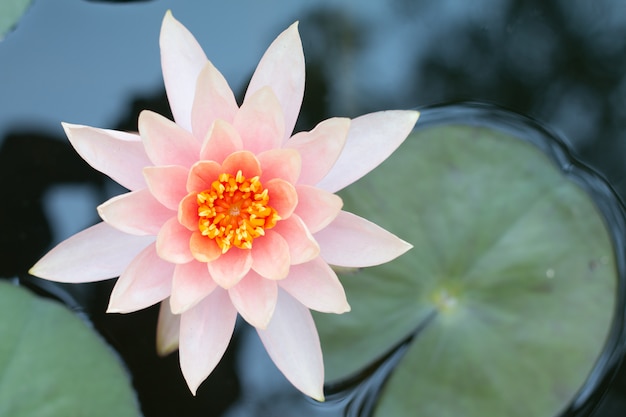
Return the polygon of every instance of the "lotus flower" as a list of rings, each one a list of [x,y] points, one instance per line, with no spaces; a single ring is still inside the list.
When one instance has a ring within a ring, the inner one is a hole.
[[[103,221],[58,244],[31,269],[32,274],[52,281],[78,283],[119,277],[111,295],[108,312],[128,313],[161,303],[157,332],[157,350],[164,355],[179,348],[180,366],[192,394],[213,370],[228,346],[238,314],[255,327],[272,360],[294,386],[314,399],[323,400],[323,361],[318,335],[309,309],[340,314],[350,309],[342,286],[331,266],[364,267],[391,261],[412,246],[365,219],[341,210],[343,201],[333,193],[360,178],[388,157],[408,135],[418,118],[416,111],[392,111],[369,114],[355,119],[334,118],[323,121],[312,130],[291,135],[301,106],[304,88],[304,58],[296,23],[280,34],[264,54],[251,80],[240,108],[227,82],[205,55],[194,36],[167,11],[163,21],[160,42],[165,87],[175,122],[147,110],[140,113],[137,134],[67,124],[63,125],[71,144],[88,163],[130,190],[97,207]]]

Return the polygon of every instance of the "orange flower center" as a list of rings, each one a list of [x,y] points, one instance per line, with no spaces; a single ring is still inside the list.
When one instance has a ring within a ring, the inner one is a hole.
[[[265,234],[265,230],[274,227],[280,218],[275,209],[270,206],[268,190],[263,188],[258,176],[246,178],[240,169],[235,176],[226,173],[220,174],[217,180],[213,181],[211,188],[197,194],[197,198],[199,221],[198,227],[201,234],[215,240],[224,254],[233,246],[243,249],[250,249],[254,239]]]

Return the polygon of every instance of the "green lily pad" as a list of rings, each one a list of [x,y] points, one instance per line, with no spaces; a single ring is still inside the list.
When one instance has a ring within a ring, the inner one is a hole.
[[[113,352],[91,328],[73,313],[58,303],[37,297],[22,288],[0,281],[0,417],[14,417],[121,416],[136,417],[141,415],[128,376]]]
[[[0,39],[1,41],[11,29],[16,26],[19,20],[25,12],[32,1],[33,0],[2,0],[0,3]]]
[[[340,275],[353,311],[342,316],[316,315],[324,353],[328,382],[353,376],[380,358],[426,322],[385,384],[375,410],[375,416],[551,417],[566,407],[583,385],[605,345],[615,312],[617,277],[613,246],[601,215],[586,192],[566,177],[545,154],[529,143],[494,129],[465,125],[432,126],[413,134],[387,162],[343,192],[345,208],[375,222],[413,244],[413,250],[388,264]]]

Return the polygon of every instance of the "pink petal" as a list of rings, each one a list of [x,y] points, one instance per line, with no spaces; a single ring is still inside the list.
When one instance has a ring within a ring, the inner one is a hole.
[[[149,307],[167,298],[170,294],[174,269],[174,265],[159,258],[155,249],[155,244],[151,244],[136,256],[119,278],[112,292],[107,310],[110,313],[128,313]]]
[[[279,178],[275,178],[264,183],[264,187],[268,190],[269,198],[269,205],[276,210],[279,216],[283,219],[288,218],[294,211],[298,203],[298,196],[295,187],[290,183]]]
[[[181,314],[194,306],[213,291],[217,286],[208,271],[207,264],[195,261],[188,262],[190,263],[176,265],[173,276],[172,289],[169,303],[172,313],[177,314]]]
[[[246,178],[250,178],[261,175],[261,169],[260,164],[254,154],[248,151],[238,151],[230,155],[223,161],[222,166],[223,172],[235,176],[240,169]]]
[[[310,311],[284,291],[279,290],[278,301],[271,321],[265,330],[256,329],[269,355],[278,368],[293,385],[305,394],[319,401],[324,401],[323,387],[324,375],[324,368],[320,343],[317,331]]]
[[[163,20],[160,38],[161,62],[165,86],[172,113],[177,124],[190,132],[192,131],[192,123],[191,119],[193,102],[196,88],[196,82],[201,71],[208,61],[201,47],[191,33],[167,11]]]
[[[233,247],[213,261],[208,264],[208,270],[214,281],[224,289],[228,289],[237,284],[249,271],[252,265],[252,258],[249,250],[244,250]]]
[[[363,267],[381,264],[389,261],[399,256],[412,248],[410,244],[400,239],[386,230],[367,220],[348,212],[341,211],[334,221],[327,227],[314,235],[321,248],[321,255],[325,261],[332,265],[351,267]]]
[[[92,167],[108,176],[123,186],[131,190],[145,188],[145,182],[141,172],[142,168],[152,164],[147,155],[139,136],[132,134],[110,130],[98,129],[90,127],[63,123],[63,127],[72,145],[83,159],[89,163]]]
[[[160,166],[156,167],[147,167],[142,170],[149,189],[153,196],[162,204],[169,209],[176,210],[181,200],[187,194],[185,186],[189,170],[181,166]]]
[[[222,256],[222,251],[215,241],[215,240],[202,235],[198,230],[192,233],[189,243],[189,247],[195,259],[200,262],[211,262]]]
[[[288,278],[278,282],[279,286],[308,308],[322,312],[339,314],[350,311],[350,307],[347,301],[344,289],[337,276],[330,266],[320,257],[318,257],[311,261],[303,264],[292,266]]]
[[[278,287],[275,281],[268,280],[251,271],[236,285],[228,290],[231,301],[241,316],[252,326],[263,329],[266,328],[272,317],[276,303]]]
[[[158,234],[156,242],[156,251],[161,259],[176,264],[183,264],[192,261],[194,258],[190,249],[190,240],[193,233],[180,224],[177,218],[172,218],[163,225]]]
[[[200,154],[200,160],[211,160],[221,164],[228,155],[235,152],[243,149],[243,145],[239,134],[230,123],[220,120],[215,120],[209,129],[205,141],[202,146]]]
[[[301,169],[301,158],[299,152],[293,149],[273,149],[257,155],[262,170],[261,181],[266,181],[275,178],[279,178],[291,183],[295,183],[299,177]]]
[[[290,263],[290,251],[287,241],[279,234],[271,230],[265,230],[265,236],[255,239],[251,250],[252,256],[252,269],[265,278],[272,280],[277,280],[285,278],[288,275]]]
[[[211,189],[212,183],[218,179],[219,175],[223,173],[224,171],[220,164],[214,161],[209,161],[203,160],[194,164],[191,169],[186,184],[186,190],[190,193],[197,193]]]
[[[200,73],[197,82],[192,110],[192,127],[194,136],[200,140],[204,139],[211,125],[218,119],[222,119],[231,124],[238,109],[238,106],[233,93],[226,80],[209,60]]]
[[[126,233],[138,235],[154,235],[156,236],[163,224],[169,219],[176,216],[176,212],[165,207],[154,198],[148,189],[142,189],[117,196],[98,206],[98,212],[101,218],[110,225]]]
[[[305,185],[297,185],[296,190],[298,194],[298,204],[294,213],[301,217],[311,233],[315,233],[324,228],[339,214],[343,205],[342,199],[338,196],[316,187]]]
[[[278,222],[275,227],[271,230],[281,235],[288,244],[290,260],[291,265],[299,264],[310,261],[318,256],[320,252],[319,246],[301,219],[297,215],[293,215],[286,219]]]
[[[249,84],[244,101],[247,101],[250,96],[265,86],[270,86],[277,97],[284,115],[284,132],[283,141],[287,139],[292,133],[299,114],[304,92],[305,66],[301,42],[297,28],[298,23],[294,23],[277,37],[267,50],[258,65]]]
[[[235,116],[233,125],[240,135],[245,149],[256,154],[270,149],[279,148],[285,134],[285,124],[280,103],[272,90],[268,86],[260,89],[251,95],[247,95],[239,111]]]
[[[182,314],[180,328],[180,344],[179,349],[181,370],[191,391],[195,395],[198,388],[213,370],[222,357],[228,345],[234,329],[237,316],[237,312],[230,300],[226,291],[220,289],[216,289],[196,306]]]
[[[419,111],[383,111],[362,116],[352,120],[346,143],[342,153],[330,172],[316,185],[331,192],[335,192],[359,179],[384,161],[406,138],[413,128],[419,116]]]
[[[165,117],[151,111],[145,110],[140,113],[138,123],[139,130],[147,153],[151,161],[156,165],[177,165],[189,167],[198,160],[200,149],[200,143],[193,135]]]
[[[99,281],[119,276],[135,256],[143,249],[154,241],[154,236],[137,236],[124,233],[102,222],[80,232],[57,245],[33,266],[29,272],[33,275],[53,281],[73,283]]]
[[[314,129],[309,132],[299,132],[285,142],[285,147],[295,149],[301,154],[302,160],[302,169],[300,177],[298,181],[301,184],[315,185],[329,172],[338,159],[343,149],[346,142],[350,125],[350,119],[344,118],[332,118],[319,123]]]
[[[167,300],[163,300],[160,305],[159,314],[157,323],[156,342],[156,346],[157,354],[162,357],[168,355],[178,349],[180,326],[180,315],[173,315],[170,309],[170,304]]]
[[[178,219],[179,223],[185,227],[190,231],[194,232],[199,230],[199,221],[197,197],[197,193],[191,193],[186,196],[183,199],[180,203],[178,213]]]

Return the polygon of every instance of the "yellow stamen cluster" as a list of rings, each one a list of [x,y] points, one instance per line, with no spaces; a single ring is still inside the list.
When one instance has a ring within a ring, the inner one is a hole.
[[[199,221],[199,230],[203,235],[215,240],[224,254],[233,246],[243,249],[251,249],[253,240],[265,234],[265,230],[274,227],[280,218],[275,210],[269,204],[268,190],[263,188],[258,176],[246,178],[240,169],[235,176],[226,173],[220,174],[217,180],[213,181],[211,188],[197,194],[197,198]]]

